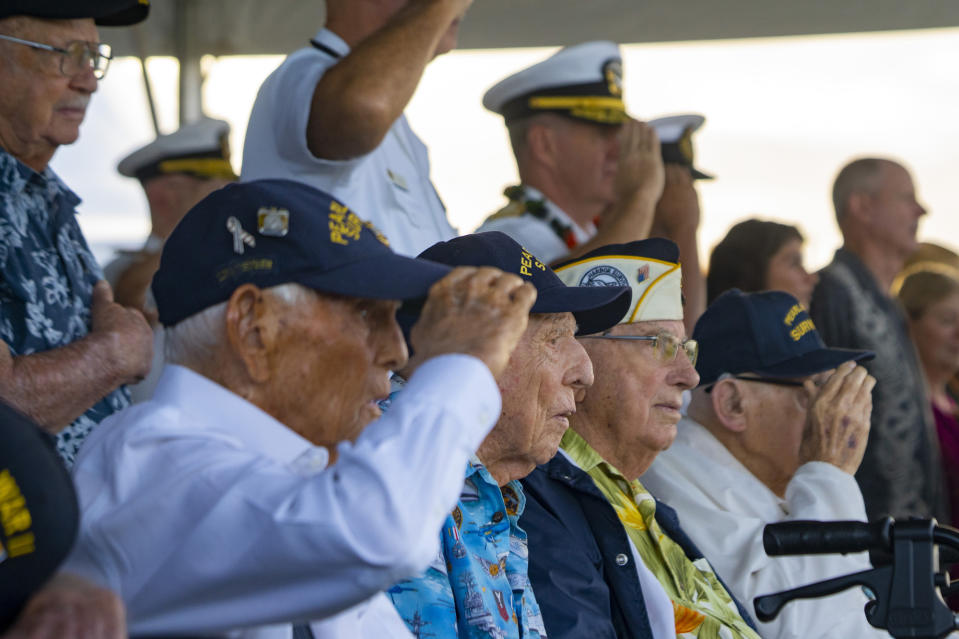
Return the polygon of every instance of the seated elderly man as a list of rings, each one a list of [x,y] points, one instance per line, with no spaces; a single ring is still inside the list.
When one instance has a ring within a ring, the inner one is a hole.
[[[826,348],[804,307],[790,294],[779,292],[745,294],[734,288],[717,299],[698,321],[693,335],[700,345],[700,386],[695,390],[673,446],[658,457],[644,477],[646,487],[677,510],[689,534],[741,599],[751,601],[754,597],[869,568],[867,554],[784,557],[768,557],[763,550],[762,534],[765,524],[789,519],[814,520],[866,520],[863,498],[853,475],[862,459],[868,436],[874,379],[854,363],[872,354],[862,351]],[[836,637],[887,636],[870,626],[863,615],[864,595],[856,589],[823,599],[795,602],[786,607],[775,620],[758,627],[764,638]]]
[[[526,502],[518,479],[552,457],[576,407],[576,400],[593,381],[592,366],[574,334],[601,331],[617,323],[629,305],[629,289],[566,287],[547,266],[502,232],[487,232],[437,243],[419,256],[450,265],[493,266],[518,275],[535,286],[538,296],[527,328],[498,383],[502,396],[502,415],[466,468],[462,495],[441,529],[441,552],[421,577],[403,581],[389,591],[394,603],[412,631],[419,636],[474,638],[535,638],[547,636],[528,575],[526,535],[517,523]]]
[[[698,550],[683,533],[673,510],[655,501],[638,480],[659,452],[672,443],[680,416],[683,391],[694,387],[699,379],[694,367],[698,345],[685,337],[677,246],[661,238],[599,248],[575,261],[557,267],[557,273],[568,285],[626,285],[632,287],[632,306],[622,322],[603,333],[580,338],[594,365],[595,379],[563,437],[559,454],[523,481],[528,503],[521,524],[529,534],[530,579],[537,594],[550,638],[616,637],[621,639],[677,637],[757,638],[748,617]]]
[[[74,472],[82,512],[80,539],[66,567],[118,591],[127,605],[131,634],[207,634],[278,623],[229,634],[233,637],[290,638],[289,622],[320,619],[348,611],[312,628],[321,637],[410,637],[381,590],[425,568],[436,552],[436,533],[460,494],[463,467],[498,419],[501,399],[495,382],[525,328],[536,291],[520,278],[494,269],[456,269],[396,255],[383,243],[382,236],[347,207],[310,187],[285,180],[263,180],[228,186],[208,196],[189,212],[167,240],[153,286],[160,320],[167,328],[167,365],[152,399],[105,421],[83,448]],[[389,396],[389,371],[406,366],[407,348],[394,315],[400,300],[426,296],[422,319],[411,331],[420,362],[404,393],[382,419],[378,402]],[[309,636],[310,628],[299,626],[295,636]]]

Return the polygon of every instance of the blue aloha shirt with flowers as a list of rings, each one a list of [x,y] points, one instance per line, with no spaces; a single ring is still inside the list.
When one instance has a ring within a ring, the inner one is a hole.
[[[394,605],[415,637],[457,637],[461,639],[537,639],[546,637],[543,620],[528,577],[527,535],[517,524],[526,503],[519,482],[512,481],[501,488],[475,455],[467,466],[464,488],[457,506],[447,518],[442,529],[440,552],[423,575],[415,579],[402,581],[387,591]]]
[[[0,148],[0,337],[9,347],[14,356],[27,355],[62,347],[83,337],[89,332],[93,286],[103,274],[84,238],[75,217],[79,199],[49,167],[39,174]],[[57,436],[57,448],[66,463],[71,464],[84,438],[99,421],[130,404],[127,390],[121,386],[91,407]]]

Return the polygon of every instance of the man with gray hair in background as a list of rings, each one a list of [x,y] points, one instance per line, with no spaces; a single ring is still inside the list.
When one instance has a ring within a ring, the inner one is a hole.
[[[894,160],[879,158],[861,158],[848,163],[839,173],[833,186],[833,202],[843,243],[830,264],[819,272],[819,280],[811,302],[811,316],[828,346],[874,351],[877,357],[863,366],[876,380],[868,445],[856,478],[862,490],[868,517],[945,517],[944,493],[936,435],[916,354],[908,334],[904,315],[889,293],[892,282],[909,255],[918,247],[916,237],[919,219],[927,212],[917,199],[913,180],[906,168]]]

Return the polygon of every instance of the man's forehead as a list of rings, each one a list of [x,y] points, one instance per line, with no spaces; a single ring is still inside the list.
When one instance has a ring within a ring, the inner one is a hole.
[[[685,338],[685,329],[682,321],[678,320],[647,320],[643,321],[623,324],[619,324],[611,329],[609,333],[620,335],[654,335],[660,332],[664,332],[675,336],[679,338]]]
[[[562,312],[560,313],[532,313],[530,316],[530,325],[536,324],[540,328],[546,329],[567,330],[572,330],[574,333],[577,327],[575,318],[571,312]]]
[[[7,33],[7,22],[11,21],[9,26],[17,36],[56,45],[65,44],[70,41],[79,40],[95,42],[99,40],[98,31],[93,18],[65,19],[47,19],[24,16],[16,16],[11,18],[0,20],[0,32]]]

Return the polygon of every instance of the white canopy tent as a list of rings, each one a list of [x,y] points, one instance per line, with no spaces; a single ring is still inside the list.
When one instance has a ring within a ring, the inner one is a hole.
[[[777,0],[639,0],[475,0],[461,29],[460,48],[483,49],[564,45],[594,39],[607,39],[622,43],[662,42],[876,31],[959,26],[959,3],[939,0],[808,0],[799,3]],[[322,0],[154,0],[149,20],[134,29],[108,29],[105,38],[114,45],[117,55],[174,56],[180,60],[180,122],[194,120],[202,112],[200,59],[204,55],[286,54],[303,45],[322,24],[324,11]]]

